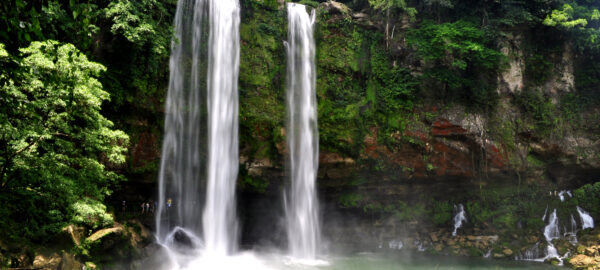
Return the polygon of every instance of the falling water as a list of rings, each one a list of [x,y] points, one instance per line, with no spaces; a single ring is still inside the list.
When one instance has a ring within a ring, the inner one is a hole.
[[[315,56],[315,42],[313,36],[313,28],[315,17],[314,9],[310,17],[304,5],[288,3],[287,7],[288,13],[287,70],[287,112],[288,116],[287,127],[287,144],[289,151],[289,171],[291,178],[291,188],[286,199],[287,231],[291,256],[301,259],[315,259],[320,240],[318,202],[315,187],[316,176],[318,167],[318,133],[315,85],[316,79]]]
[[[577,205],[577,210],[580,216],[582,224],[582,229],[593,228],[594,228],[594,223],[593,219],[589,214],[589,213],[584,210],[578,206]]]
[[[454,217],[454,229],[452,235],[456,237],[457,231],[462,225],[464,221],[465,222],[467,221],[465,212],[464,207],[461,203],[457,206],[455,205],[454,207],[457,212],[457,213]]]
[[[169,86],[165,109],[165,122],[160,171],[159,172],[159,196],[156,219],[156,230],[158,242],[168,244],[170,236],[176,236],[187,235],[189,239],[196,239],[195,247],[203,245],[197,236],[201,235],[202,229],[197,217],[201,210],[202,199],[199,195],[202,190],[200,183],[205,179],[206,149],[206,134],[202,131],[206,125],[205,78],[203,74],[206,70],[202,68],[206,63],[206,42],[207,36],[203,30],[206,25],[207,12],[206,7],[206,0],[179,0],[177,7],[175,25],[175,37],[172,43],[170,62],[170,77]]]
[[[238,0],[210,0],[210,29],[207,83],[208,87],[207,101],[208,113],[208,152],[206,204],[204,209],[203,220],[204,238],[207,251],[222,254],[232,253],[236,249],[237,241],[237,225],[235,205],[235,186],[237,178],[239,164],[238,143],[238,100],[239,44],[240,9]]]
[[[179,0],[176,8],[175,33],[170,61],[170,82],[166,105],[165,136],[163,144],[159,182],[159,203],[156,221],[158,242],[169,248],[184,247],[189,252],[202,248],[205,252],[225,255],[235,250],[237,241],[237,224],[235,214],[235,185],[238,169],[238,100],[237,87],[239,63],[239,5],[237,0]],[[206,198],[202,223],[197,219],[202,210],[202,183],[206,179]],[[203,240],[196,235],[203,235]]]
[[[562,265],[562,260],[557,251],[555,247],[552,243],[552,240],[560,238],[560,233],[557,212],[555,208],[549,217],[548,225],[544,229],[544,235],[547,242],[547,246],[546,257],[541,260],[543,260],[551,258],[555,258],[559,260]]]

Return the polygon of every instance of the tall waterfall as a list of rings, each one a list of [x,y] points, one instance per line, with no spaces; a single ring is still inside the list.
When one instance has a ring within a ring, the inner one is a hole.
[[[295,258],[306,259],[315,259],[320,240],[320,232],[318,202],[315,185],[318,167],[318,137],[316,92],[315,43],[313,35],[313,27],[315,19],[314,9],[310,17],[304,5],[288,3],[287,7],[288,15],[287,70],[287,143],[289,154],[289,166],[288,170],[291,177],[291,187],[286,198],[287,231],[291,256]]]
[[[170,78],[165,110],[164,138],[162,148],[161,164],[159,174],[159,196],[156,220],[157,237],[159,242],[163,243],[167,242],[167,237],[174,228],[179,228],[179,231],[201,236],[202,229],[197,217],[201,210],[202,203],[200,195],[202,190],[201,183],[205,179],[206,153],[206,135],[203,131],[206,125],[206,106],[205,95],[206,79],[204,74],[206,63],[205,47],[207,34],[203,34],[206,22],[207,12],[206,8],[207,4],[205,0],[179,0],[177,7],[175,25],[175,38],[172,44],[170,60]]]
[[[196,250],[203,246],[206,252],[225,255],[235,250],[237,242],[237,223],[235,213],[235,186],[238,170],[238,97],[237,88],[239,64],[239,36],[240,8],[237,0],[178,0],[175,22],[175,38],[172,43],[170,63],[170,80],[165,112],[165,135],[162,148],[161,166],[159,176],[159,197],[156,224],[158,242],[170,247],[177,241],[183,243],[186,249]],[[202,223],[198,217],[202,211],[203,191],[206,186],[206,198]]]
[[[237,178],[239,164],[238,127],[238,91],[239,53],[240,49],[239,40],[240,8],[238,0],[210,0],[210,29],[207,82],[208,86],[207,102],[208,112],[208,152],[206,204],[204,209],[203,220],[204,238],[207,251],[222,254],[232,253],[236,249],[238,232],[235,205],[235,186]]]

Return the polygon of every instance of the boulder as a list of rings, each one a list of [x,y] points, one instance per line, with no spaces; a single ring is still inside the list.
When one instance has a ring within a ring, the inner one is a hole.
[[[503,254],[507,256],[509,256],[513,254],[513,251],[510,249],[507,248],[503,250]]]
[[[580,269],[582,270],[590,268],[595,265],[597,266],[598,264],[593,258],[582,254],[579,254],[569,259],[567,263],[570,266],[574,269]]]
[[[61,256],[59,256],[59,255],[55,253],[50,255],[45,255],[39,254],[35,256],[33,263],[33,268],[38,269],[58,269],[61,264],[62,260]]]

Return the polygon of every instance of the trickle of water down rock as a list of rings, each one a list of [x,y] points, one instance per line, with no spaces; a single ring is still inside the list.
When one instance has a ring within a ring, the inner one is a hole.
[[[457,211],[457,213],[454,217],[453,219],[454,223],[454,229],[452,233],[452,236],[456,236],[457,235],[457,231],[463,224],[463,223],[467,221],[466,216],[466,215],[463,204],[459,204],[458,206],[454,205],[455,211]]]

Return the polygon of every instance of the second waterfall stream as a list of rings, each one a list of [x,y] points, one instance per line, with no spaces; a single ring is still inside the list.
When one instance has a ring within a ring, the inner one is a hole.
[[[295,259],[310,260],[316,259],[320,243],[320,234],[319,207],[316,191],[316,180],[318,165],[319,142],[318,138],[316,88],[315,45],[313,30],[315,19],[314,9],[310,16],[303,4],[287,3],[288,17],[288,39],[286,43],[287,55],[287,129],[286,136],[289,155],[288,162],[288,173],[291,179],[291,184],[286,196],[286,207],[287,229],[290,255]]]

